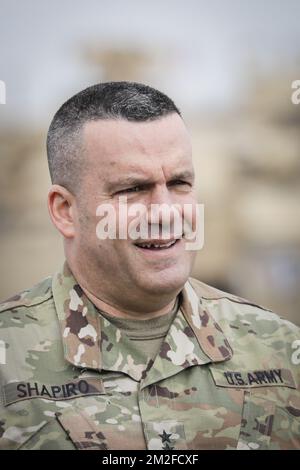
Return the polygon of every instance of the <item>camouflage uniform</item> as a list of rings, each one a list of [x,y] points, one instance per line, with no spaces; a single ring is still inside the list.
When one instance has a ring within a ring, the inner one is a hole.
[[[193,279],[187,282],[181,294],[181,306],[154,361],[144,356],[142,350],[134,350],[132,342],[117,328],[99,314],[83,292],[65,264],[63,271],[1,305],[0,318],[1,333],[0,340],[0,449],[228,449],[300,449],[300,373],[293,347],[300,338],[299,328],[264,309],[232,295],[217,290]]]

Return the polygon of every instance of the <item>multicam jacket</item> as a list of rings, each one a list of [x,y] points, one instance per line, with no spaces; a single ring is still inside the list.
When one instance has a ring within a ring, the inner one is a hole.
[[[187,282],[181,294],[181,306],[155,360],[144,357],[143,351],[134,349],[131,340],[107,320],[100,316],[65,265],[61,272],[2,304],[0,318],[0,449],[82,449],[86,450],[131,449],[300,449],[300,329],[274,314],[235,296],[222,292],[193,279]]]

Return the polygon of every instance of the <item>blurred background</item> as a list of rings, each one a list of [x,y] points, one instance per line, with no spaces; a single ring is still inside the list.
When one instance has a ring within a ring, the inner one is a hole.
[[[99,81],[118,80],[133,80],[149,84],[168,94],[178,105],[190,130],[193,142],[199,201],[205,204],[205,245],[198,255],[193,275],[201,280],[265,306],[300,325],[300,140],[299,135],[300,107],[291,102],[291,82],[300,78],[300,2],[296,0],[209,0],[166,0],[162,1],[116,0],[112,2],[101,0],[0,0],[1,21],[0,32],[0,79],[6,83],[6,104],[0,104],[0,220],[1,228],[0,299],[5,298],[51,274],[61,266],[63,255],[61,240],[49,221],[45,199],[50,183],[46,160],[45,142],[47,130],[54,113],[65,100],[78,91]]]

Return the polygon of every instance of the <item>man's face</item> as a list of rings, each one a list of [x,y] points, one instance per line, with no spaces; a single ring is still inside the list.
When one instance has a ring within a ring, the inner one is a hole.
[[[130,288],[140,293],[144,292],[156,294],[171,292],[180,289],[186,281],[191,271],[194,252],[185,249],[185,242],[182,238],[174,242],[174,234],[170,233],[168,239],[158,240],[162,235],[151,237],[150,229],[153,222],[150,213],[151,204],[179,205],[192,204],[195,208],[194,175],[192,160],[190,139],[182,119],[175,113],[166,117],[148,122],[131,122],[124,120],[103,120],[88,122],[84,128],[83,132],[86,166],[78,200],[79,221],[76,240],[79,258],[93,271],[94,278],[103,279],[106,285],[110,283],[122,292],[128,292]],[[119,239],[100,239],[96,235],[96,228],[100,218],[96,216],[97,206],[110,203],[118,217],[120,196],[127,197],[127,210],[134,204],[142,204],[148,211],[149,234],[147,240]],[[152,244],[155,240],[160,246],[147,248],[143,244]],[[161,246],[169,242],[174,244],[169,247]]]

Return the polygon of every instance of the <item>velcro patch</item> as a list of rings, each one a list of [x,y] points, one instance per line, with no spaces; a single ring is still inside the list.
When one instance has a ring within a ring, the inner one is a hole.
[[[278,386],[282,386],[296,389],[296,385],[292,373],[289,369],[279,368],[255,370],[244,370],[234,371],[230,370],[226,371],[215,368],[210,370],[216,385],[224,387],[244,388],[255,387]]]
[[[84,396],[105,394],[104,386],[102,380],[98,378],[86,378],[76,379],[63,384],[45,384],[37,382],[11,382],[3,386],[2,388],[4,400],[4,405],[7,406],[16,402],[29,399],[40,398],[51,400],[65,400],[72,399]]]

